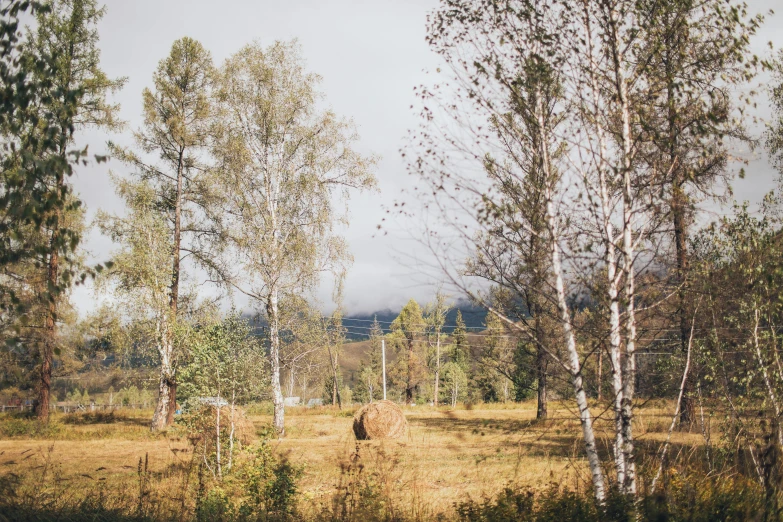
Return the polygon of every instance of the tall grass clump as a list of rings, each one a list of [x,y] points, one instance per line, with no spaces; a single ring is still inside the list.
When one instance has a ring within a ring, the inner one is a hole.
[[[669,483],[664,491],[642,495],[635,503],[613,489],[604,504],[598,506],[589,490],[579,491],[554,484],[542,492],[536,492],[528,488],[510,485],[496,496],[479,500],[471,499],[455,504],[456,519],[462,522],[687,522],[733,522],[781,520],[781,512],[772,513],[766,507],[761,489],[758,483],[743,477],[723,478],[719,480],[692,475],[679,477]]]

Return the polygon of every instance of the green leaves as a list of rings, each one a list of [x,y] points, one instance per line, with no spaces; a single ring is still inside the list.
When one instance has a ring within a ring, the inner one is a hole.
[[[334,225],[345,217],[335,204],[336,198],[347,199],[352,189],[364,190],[376,187],[373,170],[376,159],[359,154],[353,147],[358,138],[354,123],[318,108],[322,95],[318,89],[320,76],[306,71],[299,47],[295,42],[277,42],[266,49],[255,43],[246,46],[227,60],[218,74],[219,131],[213,152],[220,167],[216,173],[222,196],[223,225],[232,255],[241,262],[233,283],[263,303],[273,287],[284,293],[306,293],[317,285],[322,271],[335,273],[337,281],[335,297],[339,300],[340,283],[351,258],[342,239],[334,233]]]
[[[184,398],[203,397],[225,397],[229,402],[255,400],[259,399],[267,382],[267,370],[259,340],[253,336],[249,323],[238,313],[233,311],[223,321],[203,326],[195,330],[190,339],[190,358],[188,364],[180,370],[181,391]]]

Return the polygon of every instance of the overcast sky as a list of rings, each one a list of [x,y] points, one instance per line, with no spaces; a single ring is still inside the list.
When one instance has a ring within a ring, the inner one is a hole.
[[[87,133],[84,138],[93,153],[105,152],[107,139],[131,146],[129,133],[141,125],[141,91],[149,85],[158,62],[167,55],[174,40],[186,35],[197,39],[210,51],[217,66],[248,42],[257,41],[266,46],[277,40],[298,39],[309,70],[321,75],[327,104],[339,115],[354,118],[361,136],[360,151],[381,155],[377,171],[380,187],[379,194],[358,194],[351,202],[351,226],[345,233],[356,260],[346,280],[345,305],[349,314],[399,307],[412,296],[422,301],[429,300],[433,289],[418,276],[428,257],[424,249],[408,238],[410,223],[387,228],[388,235],[377,234],[376,227],[385,215],[384,208],[401,199],[401,190],[412,183],[399,153],[404,135],[419,122],[410,106],[414,102],[413,87],[426,81],[424,71],[434,69],[438,63],[424,42],[426,13],[438,4],[435,0],[221,0],[107,0],[107,13],[99,28],[103,67],[110,77],[128,76],[127,85],[114,99],[122,105],[121,117],[129,123],[124,134]],[[108,178],[109,169],[122,175],[127,167],[112,161],[78,172],[74,183],[88,209],[89,220],[98,209],[121,213],[122,207]],[[763,157],[758,157],[748,169],[748,179],[735,184],[736,199],[755,201],[774,184],[774,174]],[[778,16],[770,18],[754,44],[757,53],[765,52],[765,43],[771,40],[777,49],[783,46]],[[85,242],[93,261],[106,261],[113,247],[110,240],[93,231]],[[76,289],[74,297],[77,306],[83,313],[95,308],[96,296],[89,289]],[[783,6],[783,0],[748,0],[753,12]],[[324,287],[319,299],[327,303],[331,289]]]

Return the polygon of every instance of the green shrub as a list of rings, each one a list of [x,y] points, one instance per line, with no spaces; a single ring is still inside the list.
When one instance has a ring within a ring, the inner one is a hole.
[[[55,438],[63,432],[63,428],[58,422],[50,421],[48,424],[42,423],[35,418],[31,417],[26,414],[7,414],[0,418],[0,437],[4,437],[8,438],[15,437],[46,438]]]
[[[459,520],[468,521],[494,522],[509,521],[523,521],[534,520],[534,494],[530,491],[518,490],[507,486],[496,499],[485,498],[481,503],[471,500],[455,505]]]
[[[285,458],[281,458],[273,454],[268,442],[264,440],[252,450],[252,457],[246,465],[241,477],[243,481],[243,488],[248,498],[239,510],[242,516],[249,519],[255,518],[261,520],[297,520],[296,502],[298,491],[298,482],[304,472],[301,468],[292,464]]]
[[[203,498],[199,499],[196,506],[195,520],[198,522],[229,522],[237,519],[237,514],[233,503],[225,491],[220,488],[213,488],[206,493]]]

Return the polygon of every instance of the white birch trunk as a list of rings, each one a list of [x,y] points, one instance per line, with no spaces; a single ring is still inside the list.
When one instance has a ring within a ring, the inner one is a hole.
[[[174,377],[173,359],[173,348],[168,330],[168,323],[164,313],[161,319],[159,319],[156,326],[158,341],[158,350],[161,363],[159,381],[159,391],[157,403],[151,425],[152,431],[158,431],[166,428],[170,405],[171,383],[172,385]]]
[[[438,329],[436,343],[436,367],[435,371],[434,392],[434,399],[433,403],[436,409],[438,405],[439,391],[439,383],[440,361],[440,329]]]
[[[659,460],[659,467],[653,480],[650,487],[650,491],[654,494],[658,482],[663,473],[665,461],[673,431],[680,414],[681,407],[688,375],[690,368],[693,336],[694,330],[694,326],[692,323],[690,335],[687,349],[686,362],[684,369],[675,410],[668,431],[666,440],[660,451]]]
[[[622,72],[623,55],[619,37],[615,31],[614,36],[615,70],[621,106],[623,152],[622,156],[623,178],[623,269],[625,280],[626,322],[625,357],[623,363],[623,393],[621,414],[622,422],[623,456],[626,474],[625,483],[620,483],[621,491],[630,495],[636,495],[636,481],[632,425],[633,419],[633,401],[635,390],[636,367],[635,362],[636,326],[635,313],[635,288],[633,211],[634,199],[631,180],[632,164],[632,145],[630,104],[627,89],[627,81]],[[613,10],[611,14],[613,22],[617,24],[617,13]]]
[[[602,240],[605,249],[604,253],[607,270],[607,292],[609,299],[609,353],[612,370],[612,388],[614,396],[613,407],[615,422],[615,432],[613,451],[617,481],[621,488],[625,484],[627,467],[625,450],[623,404],[625,391],[621,351],[620,311],[619,300],[619,285],[615,230],[612,221],[612,208],[606,175],[608,151],[605,128],[601,122],[600,90],[597,79],[597,65],[593,53],[590,5],[584,3],[584,22],[589,62],[589,77],[592,100],[592,119],[595,124],[599,143],[597,164],[598,182],[598,190],[601,206],[601,226]],[[599,378],[599,397],[601,383]],[[589,181],[585,180],[589,186]]]
[[[775,424],[777,431],[776,435],[780,446],[783,446],[783,431],[780,427],[781,407],[776,394],[771,380],[769,374],[766,363],[764,361],[761,351],[758,333],[760,322],[759,311],[757,307],[754,310],[754,320],[753,339],[754,349],[757,360],[765,385],[767,392],[768,398],[772,405],[775,412],[776,423]]]
[[[270,351],[271,375],[272,394],[274,410],[273,419],[273,426],[278,436],[281,437],[285,435],[284,417],[284,400],[281,387],[280,374],[280,354],[278,292],[276,287],[272,287],[268,299],[267,312],[269,323]]]
[[[556,294],[561,323],[566,339],[568,357],[567,361],[568,369],[571,375],[583,433],[583,437],[594,489],[595,498],[600,502],[604,502],[605,496],[604,478],[596,445],[592,417],[588,405],[587,396],[584,389],[581,365],[571,324],[570,312],[567,305],[558,244],[556,240],[557,232],[553,206],[551,200],[547,202],[548,214],[548,221],[551,237],[552,268],[555,275]]]
[[[594,495],[598,502],[604,502],[606,493],[603,474],[597,449],[593,427],[593,421],[589,407],[583,381],[581,364],[572,327],[570,311],[567,302],[560,254],[559,233],[552,192],[553,181],[548,146],[548,135],[543,116],[541,97],[539,91],[536,112],[539,127],[541,152],[545,178],[546,217],[549,236],[552,270],[555,277],[556,296],[560,319],[567,345],[567,354],[566,365],[571,376],[581,423],[586,452],[594,490]]]

